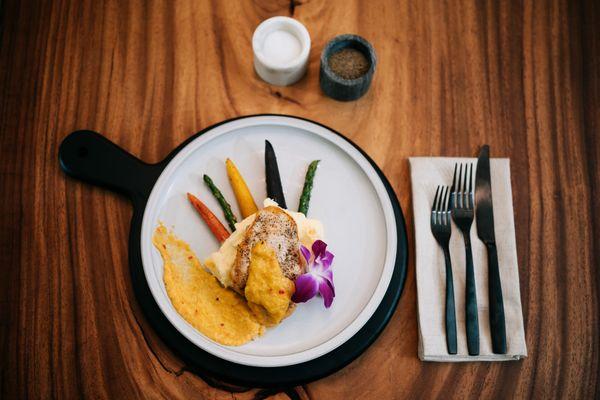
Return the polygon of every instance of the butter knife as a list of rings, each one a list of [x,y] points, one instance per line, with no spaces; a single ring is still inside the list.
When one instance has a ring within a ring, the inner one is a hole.
[[[499,354],[503,354],[507,353],[505,318],[501,283],[494,229],[494,224],[492,194],[490,171],[489,149],[489,145],[484,145],[481,149],[478,159],[476,173],[475,191],[476,217],[476,223],[478,236],[482,242],[486,245],[488,256],[488,270],[489,310],[490,328],[492,340],[492,347],[493,353]]]

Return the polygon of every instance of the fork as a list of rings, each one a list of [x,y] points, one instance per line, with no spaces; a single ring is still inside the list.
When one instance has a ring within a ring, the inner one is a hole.
[[[449,203],[448,198],[449,190],[449,186],[438,186],[435,195],[431,212],[431,230],[433,235],[443,251],[445,260],[446,278],[446,287],[445,320],[447,349],[449,354],[457,354],[457,339],[455,309],[453,279],[451,261],[449,249],[449,242],[451,235],[451,227]]]
[[[473,166],[472,162],[465,165],[463,176],[463,164],[461,164],[457,174],[457,168],[458,164],[455,164],[451,194],[451,212],[452,218],[462,234],[464,240],[466,256],[466,322],[467,344],[469,355],[479,355],[479,338],[478,313],[474,269],[470,237],[470,232],[474,217],[474,202],[472,178]]]

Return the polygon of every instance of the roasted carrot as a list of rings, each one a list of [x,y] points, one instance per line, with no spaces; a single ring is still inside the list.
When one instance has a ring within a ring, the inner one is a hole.
[[[187,196],[190,202],[198,212],[209,228],[213,234],[220,242],[224,242],[230,235],[230,234],[225,227],[211,211],[208,207],[197,198],[191,194],[187,192]]]
[[[254,200],[243,178],[234,163],[230,159],[226,159],[226,166],[227,174],[243,218],[245,218],[252,214],[256,213],[258,209]]]

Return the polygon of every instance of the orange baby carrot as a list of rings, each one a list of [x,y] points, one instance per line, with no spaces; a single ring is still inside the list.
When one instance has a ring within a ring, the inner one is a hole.
[[[225,227],[211,211],[208,207],[197,198],[191,194],[187,192],[187,197],[191,203],[198,212],[213,234],[220,242],[224,242],[230,235],[230,234]]]

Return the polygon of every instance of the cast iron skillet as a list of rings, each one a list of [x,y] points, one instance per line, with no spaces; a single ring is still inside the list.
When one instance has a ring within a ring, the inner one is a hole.
[[[404,286],[408,255],[406,228],[401,208],[393,189],[384,175],[371,158],[355,144],[333,129],[309,120],[305,120],[321,126],[345,139],[363,154],[377,172],[388,193],[394,211],[397,228],[397,252],[394,271],[388,288],[380,304],[370,319],[354,336],[334,350],[313,360],[285,367],[253,367],[229,362],[212,355],[193,344],[177,331],[160,310],[151,293],[146,280],[142,263],[140,241],[142,220],[146,204],[151,191],[160,174],[176,154],[184,148],[190,141],[220,125],[242,118],[254,117],[259,115],[251,115],[227,120],[204,129],[191,137],[175,149],[162,161],[156,164],[146,164],[96,132],[84,130],[73,132],[64,139],[59,149],[60,166],[66,174],[83,181],[122,193],[131,199],[134,209],[131,225],[129,243],[129,260],[132,283],[136,297],[147,319],[162,339],[187,365],[189,370],[211,378],[246,386],[263,387],[283,387],[302,384],[328,375],[344,367],[366,350],[384,329],[396,307]],[[297,117],[271,114],[259,114],[263,116],[279,116],[302,119]]]

